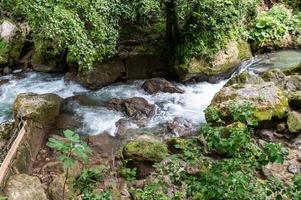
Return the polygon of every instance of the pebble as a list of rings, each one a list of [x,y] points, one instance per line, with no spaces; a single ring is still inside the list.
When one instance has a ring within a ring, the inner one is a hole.
[[[287,169],[288,171],[289,172],[293,174],[296,174],[300,172],[300,166],[295,165],[291,164],[292,165],[289,165]]]

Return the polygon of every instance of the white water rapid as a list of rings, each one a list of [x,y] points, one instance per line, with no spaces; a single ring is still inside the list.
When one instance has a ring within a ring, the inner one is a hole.
[[[32,72],[22,75],[22,78],[17,78],[13,75],[0,78],[0,79],[9,81],[0,87],[0,123],[4,121],[12,118],[12,104],[17,95],[21,93],[30,92],[41,94],[46,93],[54,93],[64,98],[70,97],[77,94],[83,94],[88,96],[97,101],[107,101],[113,98],[121,98],[142,97],[151,103],[156,105],[156,115],[148,122],[148,127],[153,127],[159,124],[171,121],[177,117],[183,118],[196,126],[201,122],[205,122],[204,111],[210,103],[215,94],[223,87],[227,80],[222,81],[217,84],[212,84],[205,82],[194,84],[178,84],[176,85],[184,90],[184,94],[179,94],[159,93],[154,95],[150,95],[141,88],[143,81],[135,81],[130,84],[119,84],[106,87],[96,91],[89,91],[75,83],[66,83],[62,76],[37,73]],[[108,110],[104,107],[78,106],[73,107],[73,112],[83,120],[83,126],[80,131],[90,135],[94,135],[104,132],[108,132],[114,136],[116,129],[116,122],[125,116],[122,113]],[[253,63],[252,60],[242,64],[241,69],[245,69]]]

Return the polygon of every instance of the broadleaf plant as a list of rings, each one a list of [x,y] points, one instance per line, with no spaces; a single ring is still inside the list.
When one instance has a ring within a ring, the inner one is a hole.
[[[64,133],[64,140],[59,140],[55,138],[49,138],[47,144],[48,147],[57,151],[61,154],[57,159],[62,162],[64,166],[66,169],[65,179],[63,189],[63,198],[64,200],[65,192],[65,187],[68,176],[69,169],[73,167],[75,163],[76,160],[83,161],[81,162],[88,163],[89,161],[89,156],[91,156],[92,152],[92,151],[86,143],[81,140],[79,135],[70,130],[65,130]]]

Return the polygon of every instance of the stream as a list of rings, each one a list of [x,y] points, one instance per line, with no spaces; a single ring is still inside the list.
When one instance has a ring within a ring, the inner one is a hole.
[[[186,92],[182,94],[159,93],[154,95],[147,94],[141,87],[144,81],[134,81],[130,83],[121,83],[108,86],[96,91],[90,91],[75,83],[69,82],[65,82],[63,75],[55,75],[32,72],[23,74],[6,76],[0,78],[0,82],[6,80],[0,87],[0,123],[12,119],[12,105],[17,95],[21,93],[30,92],[39,94],[48,93],[53,93],[65,98],[71,97],[75,95],[85,96],[92,101],[100,103],[97,105],[86,105],[72,104],[71,109],[76,116],[82,120],[82,126],[78,131],[85,134],[94,135],[106,132],[114,136],[116,132],[116,127],[115,123],[120,119],[125,118],[124,114],[116,111],[111,111],[100,105],[109,101],[113,98],[120,98],[122,99],[134,97],[143,97],[150,103],[155,104],[156,108],[156,114],[147,122],[147,128],[151,128],[163,123],[169,122],[176,118],[184,119],[196,127],[202,122],[206,122],[204,114],[204,111],[210,103],[215,94],[227,83],[227,79],[215,84],[211,84],[207,82],[203,82],[194,84],[183,84],[177,83],[175,84]],[[292,57],[301,57],[301,52],[291,52],[283,51],[284,56],[271,54],[273,57],[254,58],[241,64],[240,69],[237,73],[248,68],[253,70],[258,68],[261,72],[263,68],[272,68],[272,63],[268,59],[279,62],[291,62],[287,55],[292,55]],[[287,61],[279,60],[279,56],[289,60]],[[131,128],[139,128],[133,124]]]

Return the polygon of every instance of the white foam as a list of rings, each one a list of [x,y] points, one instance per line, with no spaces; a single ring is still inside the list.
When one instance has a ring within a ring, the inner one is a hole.
[[[113,98],[119,98],[124,99],[134,97],[144,97],[148,102],[156,105],[156,113],[154,117],[149,120],[148,127],[153,127],[159,124],[170,121],[177,117],[180,117],[197,126],[200,123],[205,121],[204,111],[210,103],[215,94],[222,88],[227,81],[222,81],[217,84],[212,84],[205,82],[194,84],[175,84],[186,92],[182,94],[158,93],[154,95],[147,94],[141,87],[144,81],[136,81],[130,84],[124,84],[108,86],[100,90],[87,92],[87,90],[75,83],[65,83],[62,77],[38,73],[28,73],[24,79],[17,80],[10,77],[4,77],[12,80],[0,87],[0,122],[12,118],[12,104],[18,93],[31,92],[40,94],[45,93],[54,93],[59,95],[64,98],[72,96],[77,93],[86,92],[95,100],[106,102]],[[73,109],[76,115],[83,120],[84,125],[80,131],[84,133],[92,135],[107,132],[114,136],[116,130],[115,122],[125,117],[123,113],[114,111],[110,111],[103,107],[94,107],[75,105]],[[242,63],[242,70],[245,70],[252,62]]]
[[[83,92],[87,90],[77,84],[73,83],[65,83],[63,77],[40,73],[26,73],[25,78],[19,79],[15,79],[11,76],[2,77],[2,79],[9,79],[10,81],[0,87],[0,123],[6,120],[11,119],[12,115],[12,105],[17,95],[21,93],[31,92],[39,94],[48,93],[52,93],[57,94],[63,98],[73,96],[77,92]]]

